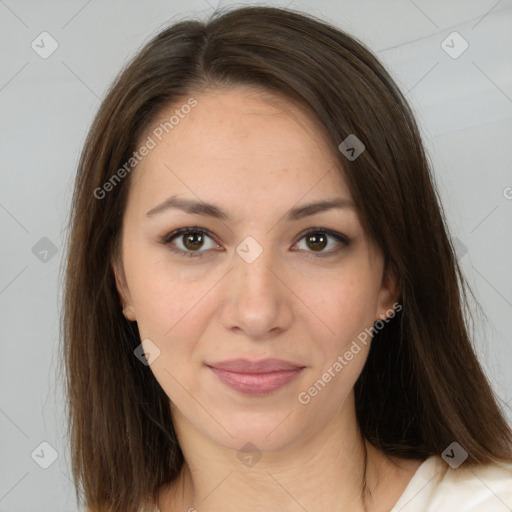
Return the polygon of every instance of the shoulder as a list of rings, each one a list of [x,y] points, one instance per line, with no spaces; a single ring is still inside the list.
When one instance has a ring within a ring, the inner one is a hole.
[[[488,464],[477,466],[468,466],[462,465],[455,469],[450,466],[439,456],[432,456],[419,467],[402,496],[393,508],[392,512],[400,511],[405,512],[451,512],[455,509],[459,512],[475,512],[484,510],[488,512],[501,512],[512,510],[512,461],[508,464]]]

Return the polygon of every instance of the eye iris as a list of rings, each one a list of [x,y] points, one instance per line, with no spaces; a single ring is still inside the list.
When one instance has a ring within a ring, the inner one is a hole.
[[[198,232],[194,232],[183,235],[183,242],[186,248],[190,250],[196,250],[202,247],[204,241],[203,234]],[[323,233],[314,233],[306,237],[306,242],[309,248],[315,251],[320,251],[326,247],[327,243],[327,236]]]
[[[204,242],[203,235],[200,233],[194,232],[196,233],[189,233],[185,235],[184,236],[184,244],[187,249],[194,250],[198,249],[202,246]]]
[[[316,251],[321,250],[327,245],[327,238],[325,234],[321,233],[314,233],[316,234],[309,235],[306,240],[308,247]]]

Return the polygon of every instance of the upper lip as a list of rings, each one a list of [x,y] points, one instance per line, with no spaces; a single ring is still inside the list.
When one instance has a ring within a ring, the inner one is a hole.
[[[274,358],[269,358],[257,361],[253,361],[246,359],[241,358],[206,364],[207,366],[228,371],[240,373],[266,373],[276,371],[304,369],[304,366],[280,359]]]

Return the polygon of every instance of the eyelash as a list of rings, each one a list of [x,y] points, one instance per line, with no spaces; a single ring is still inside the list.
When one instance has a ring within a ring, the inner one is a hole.
[[[168,246],[170,250],[180,255],[188,257],[203,257],[203,253],[208,251],[185,251],[176,247],[172,247],[171,243],[174,239],[187,234],[194,233],[199,233],[207,236],[213,240],[214,238],[211,232],[205,228],[191,227],[185,227],[173,231],[159,240],[159,243]],[[335,231],[323,228],[311,228],[301,234],[296,243],[308,236],[312,234],[318,234],[320,233],[331,237],[342,244],[346,247],[350,245],[350,240],[344,235]],[[305,252],[312,252],[314,256],[308,256],[314,258],[319,258],[329,256],[335,254],[340,251],[334,251],[325,252],[321,251],[315,254],[314,250]]]

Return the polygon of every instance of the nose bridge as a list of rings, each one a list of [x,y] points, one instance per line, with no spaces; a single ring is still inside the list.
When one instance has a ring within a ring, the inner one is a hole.
[[[273,296],[275,292],[275,277],[272,267],[275,266],[275,255],[269,244],[261,245],[254,237],[250,236],[244,239],[236,248],[236,254],[234,258],[235,271],[237,282],[240,287],[237,291],[245,296],[253,296],[258,299],[262,295],[270,300],[275,299]]]
[[[238,328],[244,331],[248,336],[259,337],[276,328],[286,328],[291,318],[290,304],[288,304],[286,293],[282,288],[276,275],[276,259],[270,244],[266,247],[258,242],[252,237],[247,237],[236,248],[236,252],[233,256],[233,270],[230,274],[230,283],[223,313],[223,322],[226,328]]]

